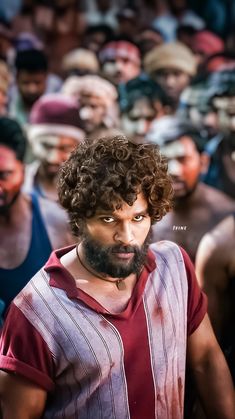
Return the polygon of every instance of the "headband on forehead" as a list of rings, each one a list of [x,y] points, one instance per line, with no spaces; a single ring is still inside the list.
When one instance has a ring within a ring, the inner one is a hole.
[[[125,58],[129,58],[129,60],[135,62],[136,64],[140,64],[141,60],[140,55],[140,53],[137,47],[133,44],[127,41],[112,41],[105,45],[101,51],[100,52],[99,57],[102,64],[106,61],[112,60],[116,58],[117,57]]]
[[[96,75],[86,75],[84,76],[71,76],[66,79],[61,89],[62,93],[70,96],[77,97],[79,101],[80,95],[96,95],[104,100],[107,106],[116,101],[118,96],[117,90],[116,90],[115,86],[105,79]]]
[[[59,124],[37,124],[33,125],[28,125],[27,129],[27,133],[29,141],[33,142],[48,136],[63,136],[70,137],[78,141],[79,143],[84,141],[85,137],[85,135],[84,131],[76,127],[67,125]]]

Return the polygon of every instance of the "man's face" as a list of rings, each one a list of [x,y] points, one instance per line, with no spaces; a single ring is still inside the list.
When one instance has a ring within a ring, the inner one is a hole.
[[[155,81],[160,84],[160,85],[166,92],[169,96],[171,98],[176,102],[178,102],[180,95],[185,88],[189,85],[190,81],[190,76],[184,72],[180,70],[176,69],[163,69],[161,70],[157,70],[152,76]]]
[[[14,151],[3,145],[0,145],[0,214],[6,214],[18,195],[24,179],[24,164],[17,159]]]
[[[80,106],[79,111],[79,115],[84,124],[84,128],[85,132],[89,134],[89,133],[93,132],[96,128],[98,128],[103,125],[105,115],[107,111],[105,101],[102,97],[96,96],[94,93],[93,95],[83,94],[80,98],[79,103]]]
[[[168,169],[173,181],[174,197],[177,199],[184,198],[191,194],[195,189],[199,180],[200,175],[202,170],[202,162],[200,153],[197,150],[193,140],[189,137],[185,136],[169,144],[162,147],[161,150],[162,154],[168,159]]]
[[[210,139],[216,136],[219,132],[219,118],[218,113],[216,109],[211,107],[211,108],[208,112],[201,116],[201,122],[202,126],[205,130],[207,134],[208,139]]]
[[[126,56],[122,56],[122,57],[117,54],[115,58],[111,60],[107,60],[103,65],[102,70],[103,73],[105,78],[106,78],[116,85],[120,83],[125,83],[134,78],[138,76],[140,72],[140,65],[136,62],[129,58],[127,52]]]
[[[230,97],[226,96],[222,96],[220,97],[215,97],[213,100],[213,105],[216,110],[217,114],[218,124],[218,130],[235,133],[235,97],[233,96]]]
[[[144,262],[148,248],[151,220],[148,211],[147,201],[142,194],[138,194],[137,199],[131,207],[124,201],[121,209],[113,211],[97,210],[96,214],[91,218],[87,219],[83,234],[82,246],[86,262],[98,273],[106,274],[114,278],[124,278],[133,273],[139,273]]]
[[[41,163],[41,169],[44,173],[46,177],[51,178],[56,177],[60,166],[69,156],[78,143],[76,139],[70,137],[64,136],[56,136],[50,135],[36,139],[32,144],[33,152],[35,156]]]
[[[164,114],[164,110],[162,104],[157,100],[153,106],[147,98],[141,98],[135,102],[133,107],[129,111],[128,113],[123,114],[122,119],[121,117],[122,128],[126,135],[134,142],[138,144],[143,143],[146,135],[149,129],[151,123],[154,119],[159,117]]]
[[[22,70],[18,73],[17,78],[17,82],[19,91],[25,104],[29,106],[32,106],[37,99],[42,95],[43,95],[46,89],[46,84],[47,74],[44,72],[31,73]]]

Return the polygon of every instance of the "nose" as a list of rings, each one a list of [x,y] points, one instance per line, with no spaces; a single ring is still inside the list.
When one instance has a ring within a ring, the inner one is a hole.
[[[175,76],[173,75],[167,75],[165,78],[165,85],[168,87],[174,87],[176,83]]]
[[[85,106],[81,108],[79,114],[81,119],[85,121],[85,120],[89,120],[92,119],[93,115],[93,113],[92,108],[88,106]]]
[[[136,125],[136,134],[141,135],[145,135],[147,131],[147,125],[145,120],[144,119],[140,119]]]
[[[58,149],[54,148],[53,149],[49,151],[47,155],[47,159],[48,163],[54,164],[58,164],[62,163],[63,159],[61,155],[62,154]]]
[[[124,245],[128,245],[132,243],[134,239],[134,237],[132,229],[131,224],[127,223],[123,223],[118,229],[114,235],[114,240]]]
[[[215,112],[210,112],[206,114],[203,120],[204,125],[207,126],[216,126],[218,118]]]
[[[175,159],[173,159],[168,161],[168,170],[170,174],[170,175],[175,176],[180,176],[182,172],[182,165]]]
[[[28,91],[30,94],[34,94],[37,93],[38,89],[38,87],[36,83],[30,83],[28,86]]]

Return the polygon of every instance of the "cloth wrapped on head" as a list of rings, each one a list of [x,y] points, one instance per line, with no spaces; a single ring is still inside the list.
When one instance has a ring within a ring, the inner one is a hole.
[[[149,52],[148,52],[144,58],[144,70],[150,75],[158,70],[169,69],[176,69],[181,71],[193,77],[196,73],[197,67],[196,61],[194,55],[189,48],[180,42],[170,42],[172,43],[163,44],[154,48]]]
[[[97,73],[99,70],[99,62],[94,52],[84,48],[79,48],[71,51],[64,55],[62,59],[62,70],[65,72],[70,72],[86,70],[93,73]]]
[[[102,65],[104,63],[107,61],[114,60],[116,57],[127,58],[131,61],[135,62],[135,63],[140,65],[141,61],[140,51],[136,45],[128,41],[122,40],[118,40],[120,41],[111,41],[104,45],[99,54],[99,58]]]
[[[39,137],[50,135],[67,136],[74,138],[79,142],[83,141],[85,137],[85,133],[81,127],[81,122],[79,116],[79,106],[77,101],[73,98],[60,93],[54,93],[45,95],[38,99],[33,106],[30,115],[30,122],[27,128],[28,137],[30,142],[34,141]]]

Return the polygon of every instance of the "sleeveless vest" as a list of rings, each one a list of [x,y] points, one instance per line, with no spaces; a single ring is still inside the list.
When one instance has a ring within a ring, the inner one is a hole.
[[[52,247],[50,241],[41,212],[37,196],[32,193],[32,219],[31,238],[28,251],[24,261],[18,267],[11,269],[0,268],[0,297],[3,301],[5,305],[5,311],[13,299],[23,288],[32,277],[46,262],[52,250]]]

